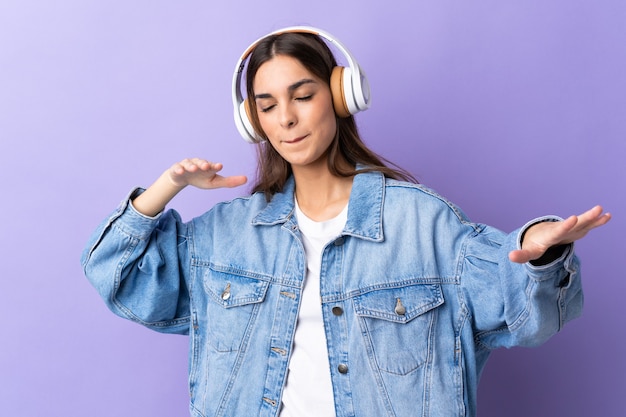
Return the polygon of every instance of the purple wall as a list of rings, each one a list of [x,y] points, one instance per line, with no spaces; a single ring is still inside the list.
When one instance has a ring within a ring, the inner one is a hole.
[[[186,384],[187,338],[153,333],[110,314],[82,274],[78,258],[89,233],[133,185],[147,185],[172,163],[189,155],[224,161],[226,173],[251,175],[254,170],[254,149],[238,137],[231,115],[230,86],[233,65],[248,43],[272,29],[294,24],[314,24],[335,34],[351,49],[369,75],[374,97],[372,109],[358,117],[365,140],[383,155],[412,171],[421,180],[459,204],[473,219],[509,230],[540,214],[574,215],[599,202],[615,215],[611,223],[576,245],[583,262],[586,297],[586,313],[541,348],[497,351],[488,365],[480,389],[480,416],[535,417],[626,416],[626,329],[622,294],[626,293],[626,280],[617,260],[624,256],[626,152],[626,4],[623,0],[489,1],[338,1],[296,2],[291,0],[256,2],[163,1],[5,0],[0,5],[0,177],[3,197],[0,207],[0,314],[3,323],[0,362],[0,416],[188,416]],[[189,189],[172,203],[187,219],[244,190],[209,192]]]

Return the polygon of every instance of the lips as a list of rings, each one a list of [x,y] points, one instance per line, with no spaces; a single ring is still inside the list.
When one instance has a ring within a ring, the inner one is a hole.
[[[309,135],[303,135],[305,136],[298,137],[288,140],[283,141],[284,143],[291,144],[297,143],[301,141],[307,137]]]

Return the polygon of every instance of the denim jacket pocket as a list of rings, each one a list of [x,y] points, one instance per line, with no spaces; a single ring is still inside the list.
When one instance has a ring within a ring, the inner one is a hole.
[[[247,331],[253,324],[256,318],[260,304],[264,300],[269,284],[269,280],[262,276],[232,268],[212,265],[204,271],[203,280],[204,287],[209,299],[207,303],[207,341],[216,351],[229,352],[238,350],[244,341]]]
[[[430,347],[429,340],[434,330],[437,307],[443,304],[444,300],[440,284],[417,284],[398,287],[388,287],[367,292],[353,298],[355,312],[359,318],[361,329],[371,358],[375,360],[375,365],[382,371],[398,375],[405,375],[422,366],[428,360]]]

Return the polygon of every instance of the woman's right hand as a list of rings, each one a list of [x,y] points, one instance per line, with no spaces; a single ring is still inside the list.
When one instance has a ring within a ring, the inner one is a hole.
[[[218,174],[224,166],[220,163],[214,163],[198,158],[191,158],[174,164],[168,169],[149,187],[141,194],[134,199],[132,203],[134,208],[144,215],[152,217],[161,212],[173,197],[184,188],[189,185],[203,189],[230,188],[242,185],[247,182],[246,176],[229,176],[225,177]]]
[[[175,164],[168,170],[169,178],[173,185],[180,187],[184,187],[190,185],[203,189],[228,188],[236,187],[245,184],[248,179],[244,176],[231,176],[225,177],[218,174],[224,166],[220,163],[210,162],[206,160],[198,158],[186,159]]]

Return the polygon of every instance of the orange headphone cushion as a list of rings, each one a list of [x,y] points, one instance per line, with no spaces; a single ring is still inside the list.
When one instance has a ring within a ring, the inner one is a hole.
[[[335,112],[339,117],[345,118],[350,116],[351,114],[346,103],[344,94],[343,75],[344,67],[340,66],[335,66],[332,71],[330,81],[330,87],[333,100],[333,104]]]

